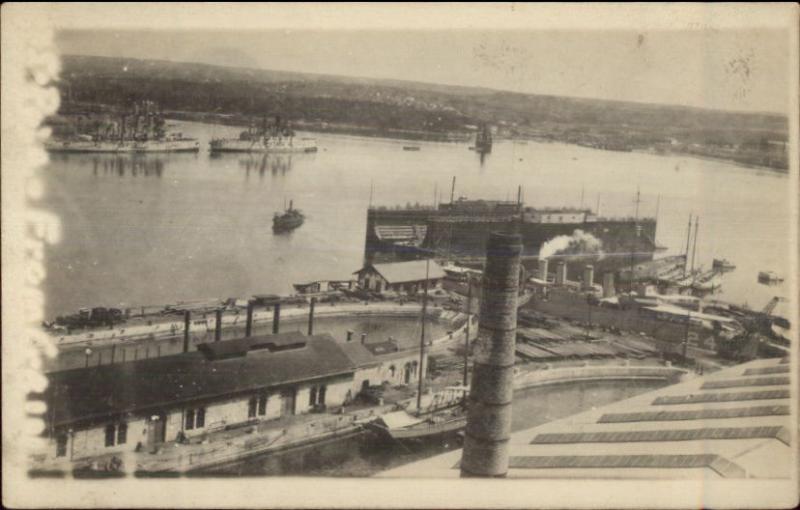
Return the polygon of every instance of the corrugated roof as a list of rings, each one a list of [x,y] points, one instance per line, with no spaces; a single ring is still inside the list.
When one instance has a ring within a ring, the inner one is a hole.
[[[772,390],[745,392],[713,393],[705,393],[685,395],[667,396],[662,396],[658,397],[653,401],[653,405],[676,405],[681,404],[704,403],[730,402],[737,401],[783,399],[791,397],[789,389],[781,389],[779,390]]]
[[[763,377],[765,378],[747,379],[737,379],[715,380],[705,382],[701,387],[701,389],[720,389],[737,387],[760,386],[767,386],[788,385],[790,381],[788,377]]]
[[[389,284],[424,281],[426,277],[426,260],[416,260],[412,261],[374,264],[366,267],[371,267],[383,277]],[[440,279],[446,276],[444,269],[437,263],[431,259],[428,270],[428,279]],[[364,268],[360,272],[367,268]]]
[[[790,435],[789,430],[781,426],[765,426],[763,427],[745,427],[682,429],[652,430],[637,430],[567,433],[549,433],[539,434],[532,440],[530,444],[560,444],[583,443],[654,442],[704,440],[746,439],[753,438],[775,438],[789,445]]]
[[[509,459],[509,468],[516,469],[543,469],[566,468],[578,469],[595,468],[613,469],[636,468],[677,468],[681,469],[702,468],[711,468],[723,477],[742,477],[747,476],[745,470],[733,463],[715,454],[691,454],[689,455],[585,455],[551,456],[514,456]]]
[[[718,409],[706,409],[675,411],[664,411],[629,413],[611,413],[602,415],[597,423],[616,423],[650,421],[667,421],[700,420],[720,419],[782,415],[789,415],[789,406],[780,405],[772,406],[757,406],[740,408]]]
[[[789,367],[784,365],[767,367],[755,368],[751,368],[744,371],[744,376],[759,375],[782,374],[788,374],[790,371]]]
[[[354,364],[332,337],[326,334],[304,338],[308,341],[304,348],[275,352],[264,349],[248,352],[246,356],[208,361],[203,353],[195,351],[187,353],[118,364],[58,372],[47,374],[50,381],[45,397],[54,424],[58,425],[115,415],[174,406],[184,402],[197,401],[350,372],[354,371]],[[269,337],[255,337],[254,341],[262,341]]]
[[[359,342],[353,341],[340,344],[341,348],[350,359],[355,367],[362,367],[372,365],[379,364],[380,360],[375,357],[366,347]]]

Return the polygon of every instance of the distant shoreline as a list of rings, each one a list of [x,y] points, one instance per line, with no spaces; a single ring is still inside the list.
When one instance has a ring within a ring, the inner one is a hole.
[[[469,144],[473,142],[475,133],[467,131],[450,131],[446,132],[415,130],[408,130],[339,123],[294,121],[292,126],[299,130],[314,133],[328,133],[416,142],[458,143]],[[530,133],[519,133],[511,136],[496,135],[495,140],[522,141],[530,141],[542,143],[557,143],[596,150],[670,156],[679,156],[726,163],[750,170],[765,171],[773,174],[788,175],[790,169],[749,163],[738,158],[717,156],[690,151],[675,150],[668,147],[660,150],[635,146],[625,147],[621,150],[608,149],[586,145],[572,140],[565,140],[555,137],[543,136]],[[169,110],[164,110],[165,117],[172,120],[222,125],[245,128],[250,124],[252,117],[240,114],[225,114],[221,113]],[[66,118],[70,114],[58,114],[59,117]],[[110,106],[101,104],[96,104],[101,108]]]

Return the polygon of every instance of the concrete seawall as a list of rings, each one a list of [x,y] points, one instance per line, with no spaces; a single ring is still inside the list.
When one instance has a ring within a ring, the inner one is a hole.
[[[676,382],[688,372],[674,367],[652,366],[626,366],[589,366],[543,369],[516,373],[514,380],[515,390],[525,389],[545,385],[572,382],[599,380],[663,380],[671,382]]]

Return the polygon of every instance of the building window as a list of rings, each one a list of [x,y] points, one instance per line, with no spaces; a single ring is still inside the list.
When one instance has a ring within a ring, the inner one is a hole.
[[[68,435],[65,433],[61,433],[56,436],[56,457],[62,457],[66,456],[67,450]]]
[[[258,401],[255,395],[249,400],[248,409],[248,418],[255,418],[257,413],[257,405]]]
[[[314,386],[310,388],[309,399],[309,406],[313,406],[316,404],[317,400],[317,388],[318,387]]]
[[[395,377],[396,367],[393,365],[391,365],[389,369],[391,379]]]
[[[114,446],[115,442],[115,432],[116,432],[114,424],[108,424],[105,429],[105,446],[107,447]]]
[[[319,390],[318,399],[318,404],[321,405],[325,405],[327,387],[324,385],[322,385]]]
[[[127,429],[128,427],[126,423],[120,423],[117,428],[117,444],[125,444],[127,440]]]
[[[258,416],[262,416],[266,415],[267,401],[267,395],[261,395],[258,400]]]
[[[205,415],[206,409],[203,407],[199,408],[186,410],[185,417],[185,424],[184,428],[187,430],[190,430],[202,428],[205,426]]]

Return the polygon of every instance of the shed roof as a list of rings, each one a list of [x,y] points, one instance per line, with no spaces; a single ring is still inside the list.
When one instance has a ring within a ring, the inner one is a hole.
[[[356,273],[363,272],[371,267],[383,277],[389,284],[422,281],[426,280],[426,266],[429,261],[423,260],[416,260],[412,261],[370,264]],[[428,279],[440,279],[446,276],[444,269],[435,261],[429,260],[430,264],[427,269]]]
[[[323,377],[352,373],[355,365],[331,336],[324,334],[304,338],[306,344],[300,348],[284,350],[257,349],[235,357],[210,358],[198,351],[131,362],[58,372],[48,374],[50,383],[44,395],[55,426],[104,418],[122,414],[173,407],[182,403],[205,400]],[[297,333],[284,333],[216,343],[227,355],[230,349],[221,347],[229,343],[238,350],[245,344],[291,345],[297,341]]]

